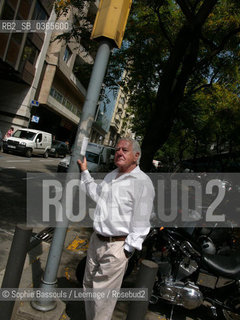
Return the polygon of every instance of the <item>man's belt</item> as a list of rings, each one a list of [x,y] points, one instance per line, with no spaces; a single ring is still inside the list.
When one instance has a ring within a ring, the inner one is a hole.
[[[121,241],[125,241],[126,237],[127,238],[126,234],[125,236],[102,236],[104,235],[97,234],[97,236],[101,241],[110,242]]]

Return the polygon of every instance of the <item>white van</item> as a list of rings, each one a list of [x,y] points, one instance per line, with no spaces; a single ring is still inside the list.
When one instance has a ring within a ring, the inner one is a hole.
[[[44,159],[48,157],[48,153],[51,148],[52,140],[52,134],[42,131],[31,129],[20,128],[16,130],[12,136],[8,138],[3,140],[3,150],[6,154],[10,151],[23,154],[30,158],[32,154],[39,155],[43,155]]]
[[[107,172],[113,169],[114,167],[114,159],[115,149],[111,147],[101,145],[94,143],[88,143],[86,151],[86,156],[88,167],[89,172]],[[59,163],[57,171],[60,172],[67,172],[70,162],[70,154],[63,159]]]

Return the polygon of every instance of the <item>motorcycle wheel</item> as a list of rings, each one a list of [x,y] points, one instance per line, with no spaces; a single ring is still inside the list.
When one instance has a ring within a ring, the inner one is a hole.
[[[226,301],[225,302],[226,305],[230,307],[234,310],[236,310],[236,312],[227,310],[225,309],[222,310],[223,315],[226,320],[240,320],[240,297],[236,297],[238,298],[231,298]]]

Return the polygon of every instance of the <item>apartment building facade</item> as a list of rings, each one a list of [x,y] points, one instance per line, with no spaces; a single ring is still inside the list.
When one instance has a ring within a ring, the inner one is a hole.
[[[85,49],[84,45],[73,41],[66,43],[62,40],[55,40],[58,32],[49,32],[19,33],[0,33],[0,129],[4,135],[11,125],[16,129],[20,127],[28,127],[45,131],[52,133],[57,140],[70,141],[70,145],[74,141],[86,94],[87,84],[76,71],[86,64],[93,65],[94,59],[90,52]],[[104,106],[100,104],[90,137],[90,141],[114,146],[119,136],[133,136],[130,129],[131,118],[127,110],[127,100],[120,86],[117,97],[112,98],[111,105]],[[54,0],[1,0],[0,5],[0,20],[33,20],[56,21],[57,17],[53,8]],[[97,11],[99,0],[85,8],[87,15],[94,17]],[[74,12],[69,12],[63,19],[71,21]]]
[[[135,135],[132,131],[131,126],[133,117],[130,113],[128,109],[128,100],[127,96],[124,92],[120,86],[118,93],[116,101],[114,110],[110,124],[109,130],[106,135],[104,139],[104,144],[110,145],[111,146],[115,146],[119,138],[122,137],[134,138],[136,136]]]
[[[0,82],[1,86],[0,105],[0,130],[4,134],[11,125],[15,128],[22,127],[29,127],[50,132],[54,135],[56,139],[73,142],[81,114],[86,92],[86,85],[81,84],[81,79],[75,75],[75,70],[85,63],[89,64],[93,64],[93,59],[81,44],[72,42],[67,44],[62,40],[54,40],[59,33],[49,31],[45,33],[0,33],[0,40],[2,44],[0,48]],[[53,9],[53,1],[41,0],[4,0],[0,6],[0,16],[2,20],[45,20],[56,21],[56,15]],[[86,15],[91,9],[91,16],[97,13],[97,0],[94,6],[86,7]],[[71,20],[71,11],[67,16],[60,19]]]
[[[128,99],[122,88],[119,86],[116,97],[111,91],[112,90],[107,89],[108,103],[104,105],[104,103],[100,104],[95,123],[94,123],[90,138],[92,142],[98,143],[111,146],[115,146],[117,142],[120,137],[125,137],[134,138],[135,134],[132,132],[131,127],[133,117],[128,110]]]
[[[0,98],[0,130],[4,133],[10,126],[19,127],[27,127],[30,119],[30,105],[31,99],[34,99],[36,91],[40,78],[44,60],[44,56],[50,40],[44,33],[23,33],[10,32],[8,33],[0,33]],[[1,20],[42,20],[46,21],[50,18],[53,4],[53,0],[3,0],[0,4],[0,14]]]

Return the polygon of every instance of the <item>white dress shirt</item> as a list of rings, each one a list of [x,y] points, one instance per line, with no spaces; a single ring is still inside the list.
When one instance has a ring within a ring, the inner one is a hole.
[[[91,176],[88,170],[83,171],[81,175],[81,180],[85,185],[89,196],[96,202],[96,206],[93,219],[93,227],[96,233],[106,236],[127,236],[125,241],[124,248],[131,253],[134,249],[141,250],[143,242],[150,229],[150,217],[153,210],[153,202],[155,194],[154,188],[150,178],[137,166],[131,172],[123,174],[118,177],[119,171],[116,169],[105,176],[104,180],[98,185]]]

